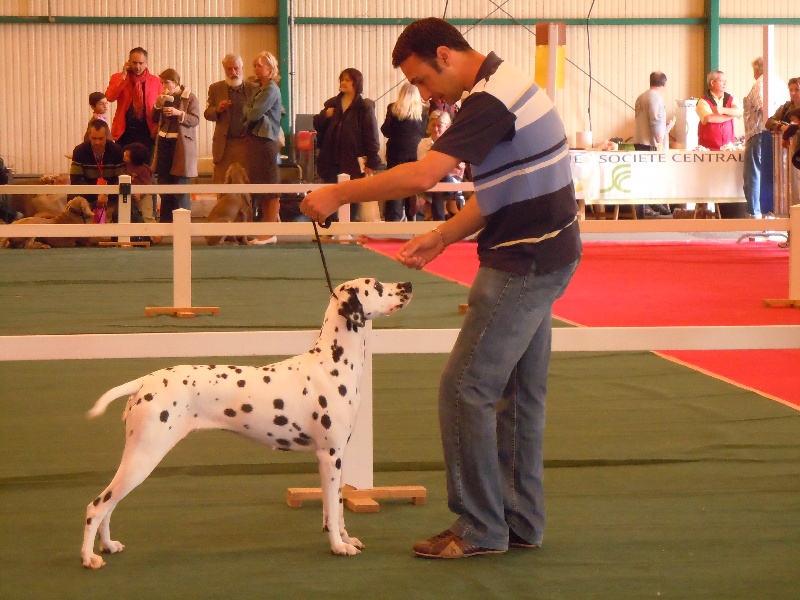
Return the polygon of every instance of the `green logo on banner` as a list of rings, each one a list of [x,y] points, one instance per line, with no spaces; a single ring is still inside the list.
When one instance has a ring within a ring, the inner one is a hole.
[[[631,176],[631,164],[618,164],[611,171],[611,184],[606,188],[599,191],[603,194],[616,191],[622,194],[630,194],[631,190],[626,187],[626,182]]]

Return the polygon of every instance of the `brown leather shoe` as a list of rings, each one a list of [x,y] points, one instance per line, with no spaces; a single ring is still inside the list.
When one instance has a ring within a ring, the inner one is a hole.
[[[517,534],[513,530],[509,530],[509,547],[533,549],[542,547],[538,544],[534,544],[526,540]]]
[[[446,530],[429,539],[418,543],[413,546],[414,553],[418,556],[426,558],[437,558],[448,559],[463,558],[486,554],[500,554],[506,551],[475,546],[464,540],[459,536],[450,530]]]

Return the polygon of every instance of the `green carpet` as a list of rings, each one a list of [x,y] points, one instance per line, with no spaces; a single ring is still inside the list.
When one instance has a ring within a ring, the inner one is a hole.
[[[346,514],[349,530],[368,546],[358,558],[333,557],[321,528],[321,506],[313,501],[295,510],[285,505],[286,487],[317,486],[316,467],[312,455],[275,452],[224,432],[197,432],[176,447],[151,477],[122,502],[114,514],[113,535],[128,546],[124,553],[106,558],[109,566],[96,573],[80,568],[79,555],[85,507],[108,482],[118,464],[123,444],[122,400],[117,400],[102,418],[89,422],[82,416],[104,390],[176,360],[160,359],[0,363],[0,598],[344,598],[534,598],[538,599],[631,598],[798,598],[800,566],[800,413],[646,353],[557,353],[552,362],[546,441],[546,472],[549,522],[543,549],[458,561],[429,561],[413,558],[409,546],[449,525],[435,398],[444,355],[385,355],[375,356],[375,485],[425,485],[430,498],[425,506],[385,501],[377,515]],[[1,333],[11,334],[317,327],[328,296],[315,247],[203,249],[194,256],[195,303],[220,305],[220,316],[185,320],[144,318],[143,306],[170,302],[170,253],[162,251],[91,250],[3,252]],[[461,320],[454,307],[466,297],[465,288],[413,271],[359,248],[331,246],[325,252],[335,281],[369,274],[385,280],[412,279],[416,296],[408,308],[375,324],[390,327],[457,327]],[[224,357],[226,361],[256,365],[270,357]],[[218,356],[192,362],[220,361]]]

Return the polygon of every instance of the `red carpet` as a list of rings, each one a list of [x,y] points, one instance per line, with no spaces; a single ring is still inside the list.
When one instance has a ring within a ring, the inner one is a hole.
[[[767,308],[761,302],[766,298],[786,298],[788,294],[788,251],[772,243],[736,243],[727,241],[689,242],[590,242],[585,244],[583,260],[565,296],[555,304],[554,313],[558,318],[583,326],[683,326],[800,324],[800,310]],[[799,350],[710,351],[687,351],[658,353],[774,399],[800,408],[800,354]],[[470,286],[478,267],[475,243],[454,244],[427,267],[427,271]],[[367,247],[392,257],[401,244],[397,242],[371,242]]]

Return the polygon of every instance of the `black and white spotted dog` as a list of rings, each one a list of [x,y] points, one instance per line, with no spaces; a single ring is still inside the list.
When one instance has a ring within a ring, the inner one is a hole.
[[[354,425],[360,401],[360,388],[366,345],[364,326],[367,320],[392,313],[408,303],[412,295],[411,282],[381,284],[373,279],[359,279],[338,285],[329,303],[319,337],[310,352],[267,366],[181,365],[160,370],[114,388],[105,393],[88,413],[89,418],[100,416],[112,401],[121,396],[130,396],[123,414],[126,427],[126,444],[118,471],[109,486],[88,506],[81,555],[83,566],[96,569],[106,564],[94,551],[94,542],[99,530],[101,552],[116,553],[124,550],[124,545],[111,539],[109,523],[112,511],[125,496],[146,479],[167,453],[191,431],[206,429],[230,430],[276,449],[315,452],[319,463],[323,505],[323,526],[328,531],[333,554],[356,555],[364,545],[345,530],[341,493],[342,456]]]

